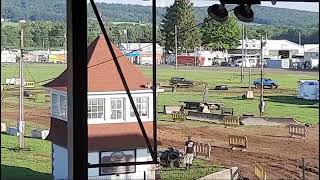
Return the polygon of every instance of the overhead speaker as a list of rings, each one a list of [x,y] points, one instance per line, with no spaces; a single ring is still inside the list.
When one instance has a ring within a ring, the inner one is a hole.
[[[219,22],[224,22],[228,20],[228,12],[226,8],[225,9],[224,5],[215,4],[213,5],[209,7],[208,6],[207,12],[208,10],[208,15],[213,19]]]
[[[250,5],[244,4],[242,4],[238,6],[234,9],[234,13],[237,18],[241,21],[246,22],[252,22],[254,19],[254,14],[253,10],[252,10]]]

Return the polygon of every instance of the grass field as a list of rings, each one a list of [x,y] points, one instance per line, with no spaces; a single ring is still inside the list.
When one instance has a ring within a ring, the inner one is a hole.
[[[20,151],[16,150],[17,146],[18,139],[17,137],[1,134],[1,179],[5,180],[28,179],[33,179],[37,180],[44,179],[51,179],[51,144],[49,141],[27,138],[26,139],[26,145],[31,151]]]
[[[200,101],[202,98],[202,91],[203,87],[202,83],[208,83],[211,88],[218,84],[225,84],[229,86],[230,90],[226,91],[209,91],[209,101],[218,101],[222,103],[227,107],[233,107],[236,114],[248,113],[258,115],[259,91],[254,89],[255,100],[243,100],[239,97],[249,88],[240,88],[243,87],[248,87],[248,79],[245,79],[245,82],[240,83],[239,69],[228,69],[190,68],[177,70],[165,68],[159,68],[157,71],[157,80],[162,85],[168,85],[170,78],[174,76],[184,77],[188,79],[196,81],[198,85],[194,88],[190,89],[184,88],[178,89],[176,93],[167,92],[159,94],[158,103],[158,111],[162,111],[164,105],[180,105],[179,101],[188,100],[196,100]],[[319,123],[319,105],[313,105],[318,101],[312,101],[297,99],[296,97],[297,81],[303,79],[319,79],[318,73],[287,71],[284,70],[272,71],[267,70],[264,76],[278,81],[280,85],[279,89],[275,90],[266,89],[264,95],[266,102],[266,111],[264,115],[274,117],[292,117],[301,122],[315,124]],[[46,64],[26,64],[26,68],[25,74],[27,81],[32,81],[33,77],[38,82],[58,76],[66,67],[66,65]],[[5,65],[1,64],[1,82],[4,82],[6,78],[18,76],[17,65]],[[152,76],[152,68],[140,67],[145,74],[150,77]],[[252,74],[253,74],[252,81],[259,77],[259,69],[253,69]],[[34,106],[45,105],[43,104],[35,103]],[[38,84],[44,84],[44,82]]]
[[[170,78],[174,76],[180,76],[197,82],[197,86],[193,88],[178,88],[176,93],[166,92],[158,94],[158,111],[161,112],[164,105],[181,105],[179,101],[188,100],[195,100],[200,101],[202,98],[203,83],[208,83],[210,88],[218,84],[225,84],[229,86],[229,91],[209,91],[209,101],[218,101],[222,103],[227,107],[233,107],[236,114],[250,113],[258,115],[258,109],[259,91],[253,89],[255,97],[253,100],[243,100],[239,97],[248,89],[243,87],[248,87],[248,78],[244,82],[240,84],[239,69],[203,68],[191,68],[175,70],[166,68],[159,68],[157,71],[157,78],[162,86],[168,85]],[[319,79],[318,73],[287,71],[266,71],[265,76],[277,80],[281,86],[276,90],[265,90],[265,98],[267,102],[266,109],[266,116],[277,117],[293,117],[301,122],[315,124],[319,124],[319,105],[313,105],[318,101],[311,101],[296,99],[296,93],[297,81],[303,79]],[[33,179],[47,179],[51,177],[51,147],[50,142],[42,140],[38,140],[27,138],[26,143],[31,150],[23,153],[15,150],[18,138],[1,134],[1,171],[2,169],[1,179],[15,179],[27,175]],[[40,98],[35,102],[25,100],[26,108],[33,108],[46,107],[49,105],[43,102],[44,93],[41,89],[40,85],[44,84],[45,80],[56,77],[64,71],[67,65],[26,64],[25,78],[29,81],[41,81],[35,89],[40,92]],[[5,78],[18,77],[18,72],[17,65],[1,64],[1,83],[5,83]],[[3,108],[2,112],[7,110],[14,111],[18,111],[18,98],[11,95],[18,91],[13,91],[5,96],[4,104],[11,105]],[[147,76],[151,77],[152,73],[151,69],[146,67],[139,67]],[[2,122],[6,122],[10,125],[15,125],[15,120],[11,119],[1,119]],[[30,132],[30,128],[34,128],[37,124],[28,123],[26,132]],[[159,119],[163,120],[171,117],[159,113]],[[259,76],[256,68],[253,73],[252,81]],[[172,174],[164,172],[164,175],[170,179]],[[179,169],[176,169],[175,176],[179,176]],[[208,169],[208,171],[215,171],[215,169]],[[191,173],[198,177],[198,173]]]

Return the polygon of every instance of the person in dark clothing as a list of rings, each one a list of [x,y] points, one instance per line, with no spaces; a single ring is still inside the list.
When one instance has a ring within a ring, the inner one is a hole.
[[[185,143],[185,156],[184,161],[186,165],[186,170],[188,169],[190,170],[194,156],[195,151],[194,150],[194,143],[191,139],[191,136],[188,136],[188,140]]]

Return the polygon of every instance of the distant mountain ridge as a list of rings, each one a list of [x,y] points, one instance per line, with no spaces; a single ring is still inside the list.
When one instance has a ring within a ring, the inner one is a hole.
[[[66,11],[66,0],[52,0],[48,1],[40,0],[1,0],[1,17],[14,21],[23,20],[21,19],[35,21],[39,20],[50,21],[65,21]],[[255,13],[255,19],[254,23],[261,24],[283,26],[316,27],[319,23],[319,13],[317,12],[302,11],[289,9],[267,7],[261,6],[252,7]],[[103,18],[110,22],[134,22],[151,23],[151,7],[136,5],[113,4],[97,3],[98,8]],[[196,14],[199,22],[203,20],[207,15],[207,7],[195,7]],[[160,23],[162,18],[166,11],[166,7],[157,7],[157,22]],[[95,17],[90,6],[88,6],[88,17]],[[230,5],[228,9],[233,8]]]

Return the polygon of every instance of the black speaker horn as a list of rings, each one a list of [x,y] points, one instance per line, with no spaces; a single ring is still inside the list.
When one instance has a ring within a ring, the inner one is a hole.
[[[246,22],[252,22],[254,19],[254,14],[253,10],[252,10],[250,5],[242,4],[238,6],[234,9],[234,13],[237,18],[241,21]]]
[[[228,17],[228,12],[226,8],[225,9],[224,5],[215,4],[213,5],[209,7],[208,6],[207,12],[208,10],[208,15],[213,19],[220,22],[224,22],[227,21]]]

